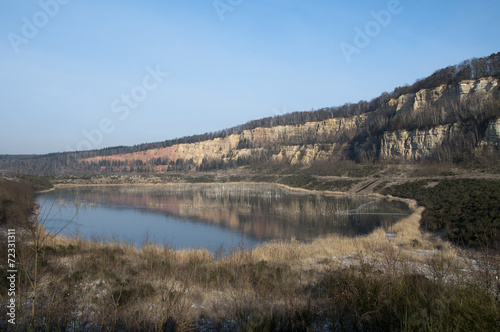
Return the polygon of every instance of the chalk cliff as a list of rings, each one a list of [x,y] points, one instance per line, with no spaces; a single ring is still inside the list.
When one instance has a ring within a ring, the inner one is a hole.
[[[496,120],[490,121],[486,130],[485,137],[483,143],[484,146],[490,147],[494,149],[500,149],[500,118],[497,118]]]
[[[423,128],[395,130],[374,134],[370,131],[374,118],[386,119],[388,115],[413,114],[427,111],[430,106],[441,106],[444,113],[449,113],[450,102],[459,102],[468,97],[475,96],[487,98],[499,93],[499,79],[491,77],[486,77],[475,80],[467,80],[451,85],[441,85],[433,89],[424,89],[414,93],[405,94],[390,100],[373,112],[349,117],[329,119],[317,122],[309,122],[299,125],[285,125],[270,127],[261,127],[220,138],[188,144],[179,144],[168,147],[126,154],[88,158],[82,161],[88,164],[125,165],[150,164],[153,170],[162,171],[181,160],[188,163],[194,169],[212,161],[237,165],[246,162],[263,160],[295,164],[309,165],[317,161],[336,160],[346,156],[346,149],[355,149],[363,144],[357,142],[364,131],[363,139],[370,141],[378,159],[385,160],[397,159],[406,160],[418,160],[431,155],[438,147],[456,138],[467,134],[468,127],[455,123],[449,123]],[[496,118],[489,121],[477,147],[500,148],[500,119]],[[162,164],[153,164],[152,160],[162,160]]]

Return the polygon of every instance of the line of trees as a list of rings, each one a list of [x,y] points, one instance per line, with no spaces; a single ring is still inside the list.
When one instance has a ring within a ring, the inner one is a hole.
[[[494,53],[487,57],[479,58],[474,58],[464,61],[457,65],[451,66],[438,70],[428,77],[418,80],[412,85],[406,85],[395,89],[391,96],[391,97],[396,98],[404,94],[415,93],[423,89],[431,89],[443,84],[452,85],[464,80],[470,80],[488,76],[497,77],[500,75],[500,52],[498,53]]]

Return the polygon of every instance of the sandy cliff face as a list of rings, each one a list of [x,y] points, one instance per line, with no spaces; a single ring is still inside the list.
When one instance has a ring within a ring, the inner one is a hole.
[[[380,158],[383,160],[395,159],[408,160],[418,160],[429,156],[434,152],[436,148],[447,142],[458,134],[467,130],[455,124],[450,125],[439,126],[423,130],[418,129],[409,131],[401,130],[384,133],[380,147]],[[494,119],[488,123],[488,128],[486,129],[485,136],[480,146],[491,148],[496,150],[500,150],[500,119]]]
[[[381,143],[380,154],[381,159],[385,160],[392,159],[413,160],[417,160],[430,155],[434,150],[437,147],[450,138],[458,128],[454,125],[447,125],[443,126],[439,126],[426,130],[415,130],[409,131],[403,130],[384,133]]]
[[[500,118],[499,118],[494,121],[490,121],[485,134],[485,138],[483,142],[483,145],[490,147],[494,149],[500,149]]]
[[[240,134],[231,135],[224,138],[217,138],[213,140],[187,144],[180,144],[164,148],[112,156],[88,158],[83,161],[88,162],[99,162],[103,160],[114,161],[131,161],[140,160],[144,162],[159,158],[175,161],[179,159],[192,160],[195,165],[201,165],[204,159],[209,160],[218,160],[222,159],[226,162],[230,160],[237,161],[239,157],[246,158],[253,155],[257,155],[267,148],[275,150],[272,159],[276,161],[290,162],[294,164],[302,162],[308,164],[316,160],[331,157],[333,152],[338,145],[331,141],[339,140],[342,135],[347,135],[355,130],[366,120],[366,116],[354,116],[356,117],[330,119],[319,122],[310,122],[302,125],[288,126],[279,126],[268,128],[259,128],[244,131]],[[319,145],[290,144],[290,142],[305,142],[308,137],[315,138],[319,137],[327,143]],[[238,148],[240,142],[247,139],[249,147]]]
[[[442,85],[434,89],[425,89],[421,90],[416,93],[405,94],[396,99],[392,99],[388,104],[396,107],[396,111],[398,112],[412,111],[417,112],[430,105],[436,103],[443,103],[450,100],[455,100],[475,94],[489,94],[498,91],[499,87],[499,80],[492,77],[486,77],[476,80],[465,80],[457,84],[451,85]]]
[[[429,129],[421,130],[420,129],[409,131],[403,130],[384,133],[381,143],[380,154],[380,158],[384,160],[396,159],[407,160],[418,160],[429,156],[434,152],[436,148],[447,142],[458,134],[464,133],[467,129],[463,128],[456,124],[437,126]],[[484,138],[479,146],[490,148],[497,150],[500,149],[500,117],[489,122],[485,134]]]
[[[264,154],[270,160],[287,163],[309,165],[316,161],[341,159],[343,150],[371,115],[361,115],[346,118],[338,118],[317,122],[310,122],[300,125],[294,125],[257,128],[222,138],[189,144],[180,144],[169,147],[127,154],[84,159],[88,163],[98,163],[103,160],[127,162],[131,164],[139,159],[145,163],[160,158],[169,162],[178,160],[191,161],[194,166],[202,165],[203,161],[214,161],[235,162],[240,158],[255,158]],[[414,160],[429,156],[435,148],[442,144],[460,130],[459,126],[453,124],[433,127],[429,129],[405,130],[386,132],[380,138],[378,155],[381,160],[392,159]],[[489,77],[475,80],[467,80],[454,85],[443,85],[431,90],[425,89],[415,93],[402,95],[397,99],[392,99],[375,114],[410,112],[418,112],[424,110],[427,105],[453,100],[457,101],[473,94],[491,94],[499,91],[499,80]],[[500,118],[489,123],[482,145],[500,149]],[[156,170],[164,170],[168,166],[157,166]]]
[[[428,129],[423,130],[419,129],[410,131],[403,130],[384,133],[381,142],[379,155],[381,159],[385,160],[390,159],[417,160],[431,155],[434,150],[445,142],[449,141],[453,136],[463,129],[455,124],[451,125],[438,126]],[[451,86],[443,85],[431,90],[425,89],[420,91],[415,94],[408,94],[400,96],[397,100],[392,100],[388,103],[396,108],[396,112],[419,112],[427,106],[438,103],[444,103],[447,101],[457,101],[464,98],[478,94],[490,95],[494,93],[498,92],[500,85],[499,80],[491,77],[486,77],[476,80],[466,80]],[[482,145],[483,146],[500,148],[500,119],[495,119],[489,123]]]

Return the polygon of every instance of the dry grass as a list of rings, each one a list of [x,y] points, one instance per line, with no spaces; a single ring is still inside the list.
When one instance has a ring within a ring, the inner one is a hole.
[[[37,279],[35,315],[19,306],[19,326],[26,328],[68,329],[74,326],[91,330],[167,330],[188,331],[202,327],[209,330],[232,329],[239,328],[243,330],[306,329],[326,320],[331,322],[341,318],[326,310],[335,301],[346,301],[341,305],[352,306],[357,300],[348,297],[342,300],[335,295],[325,295],[343,283],[344,274],[354,270],[362,274],[372,271],[365,278],[371,282],[355,287],[371,287],[378,282],[384,290],[388,279],[405,283],[404,275],[422,274],[440,285],[459,278],[459,257],[453,247],[440,239],[421,232],[419,225],[422,208],[414,205],[414,213],[393,226],[391,242],[381,227],[368,235],[353,238],[335,235],[324,236],[309,243],[294,241],[277,241],[264,244],[253,249],[239,248],[225,255],[204,250],[179,250],[148,244],[139,250],[129,244],[116,242],[104,243],[73,237],[66,238],[50,236],[42,227],[38,233],[43,239],[38,258],[38,275],[33,275],[34,256],[26,254],[20,286],[20,303],[29,303],[34,294],[28,280]],[[27,233],[21,251],[28,253],[33,252]],[[389,301],[403,295],[383,294]],[[489,276],[488,288],[494,289],[493,279]],[[352,307],[353,313],[363,309]],[[355,274],[345,281],[357,278]]]
[[[342,259],[342,257],[354,255],[361,255],[367,259],[372,258],[385,249],[389,242],[388,237],[383,228],[378,228],[370,234],[365,236],[349,237],[337,235],[330,235],[318,238],[308,244],[301,243],[293,241],[285,242],[271,242],[264,245],[253,250],[252,255],[257,259],[278,263],[289,262],[298,262],[302,260]],[[427,249],[429,250],[437,247],[448,248],[448,250],[452,250],[448,243],[421,231],[420,226],[421,213],[423,212],[424,208],[417,206],[414,201],[408,201],[414,210],[412,214],[392,226],[390,235],[391,243],[398,248]]]

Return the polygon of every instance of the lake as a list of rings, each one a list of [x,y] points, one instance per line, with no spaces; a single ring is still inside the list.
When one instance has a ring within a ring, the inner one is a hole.
[[[137,248],[151,242],[176,249],[185,248],[206,248],[213,251],[222,249],[226,251],[240,246],[251,247],[270,240],[292,239],[310,241],[319,236],[335,233],[350,236],[367,234],[381,226],[390,232],[391,225],[410,213],[410,208],[403,202],[371,197],[332,195],[323,195],[291,190],[273,184],[180,184],[175,185],[141,186],[87,186],[56,189],[40,195],[36,200],[41,206],[39,221],[43,222],[48,231],[70,236],[78,236],[101,241],[118,240],[133,243]]]

